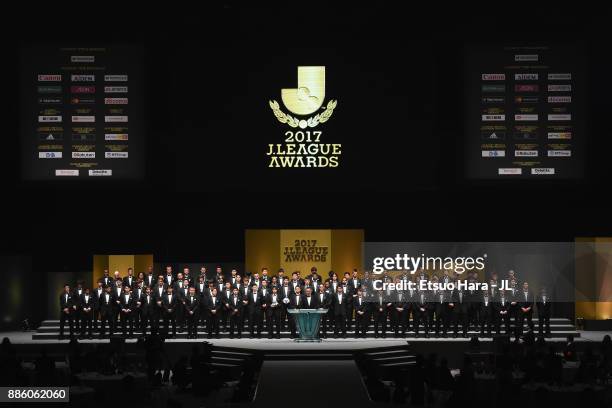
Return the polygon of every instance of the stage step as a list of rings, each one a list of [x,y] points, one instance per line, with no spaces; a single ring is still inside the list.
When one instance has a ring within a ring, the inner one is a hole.
[[[576,338],[580,337],[580,333],[576,331],[574,326],[569,319],[563,318],[551,318],[551,338],[565,338],[569,335],[573,335]],[[53,340],[59,338],[59,320],[44,320],[36,331],[32,336],[33,340]],[[207,339],[207,332],[201,328],[198,331],[198,339]],[[371,325],[370,328],[366,333],[366,338],[375,338],[373,327]],[[176,339],[187,339],[187,334],[185,330],[184,332],[177,332]],[[478,331],[470,330],[468,333],[468,337],[475,335],[486,338],[486,336],[480,336]],[[290,332],[288,331],[283,331],[280,338],[290,338]],[[221,332],[219,338],[231,338],[227,332]],[[354,331],[350,329],[347,333],[347,338],[354,338]],[[406,333],[406,338],[415,338],[414,332],[410,331]],[[248,331],[243,331],[242,338],[246,339],[250,338]],[[392,332],[387,331],[386,338],[390,339],[395,338]],[[267,332],[263,332],[260,339],[267,339]],[[436,337],[431,332],[429,339],[437,339],[443,337]],[[328,332],[328,338],[334,338],[332,331]],[[535,321],[535,330],[537,336],[538,326],[537,321]],[[425,338],[423,332],[420,332],[419,338]],[[65,336],[69,332],[68,327],[65,327]],[[138,337],[139,333],[135,330],[134,337]],[[523,331],[527,331],[526,324]],[[447,336],[452,338],[452,333]]]

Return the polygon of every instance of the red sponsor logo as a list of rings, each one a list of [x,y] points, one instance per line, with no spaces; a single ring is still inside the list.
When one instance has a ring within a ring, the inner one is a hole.
[[[539,92],[539,85],[535,84],[518,84],[514,86],[515,92]]]

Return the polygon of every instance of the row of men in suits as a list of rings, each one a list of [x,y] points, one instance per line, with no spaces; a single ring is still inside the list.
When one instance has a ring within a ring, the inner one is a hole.
[[[163,295],[167,294],[169,287],[177,297],[178,303],[174,317],[182,330],[192,319],[183,301],[194,287],[199,305],[209,305],[212,289],[216,289],[222,307],[214,313],[204,308],[195,314],[203,326],[208,326],[209,332],[217,333],[220,323],[225,330],[231,325],[233,316],[234,329],[230,328],[230,335],[237,333],[237,327],[249,321],[249,328],[261,334],[261,325],[256,312],[251,320],[249,311],[240,313],[230,310],[227,301],[236,288],[244,306],[249,303],[244,301],[252,292],[253,285],[266,296],[275,287],[282,300],[277,312],[261,313],[271,336],[271,324],[277,332],[285,326],[287,319],[293,335],[295,335],[295,326],[286,312],[290,296],[294,295],[299,290],[303,297],[309,289],[311,294],[318,294],[319,303],[330,310],[321,325],[322,335],[326,335],[328,324],[334,327],[334,333],[345,333],[358,318],[363,323],[362,314],[354,311],[354,304],[358,302],[358,288],[362,288],[362,297],[371,300],[372,294],[368,290],[370,278],[359,279],[356,269],[352,274],[346,273],[341,281],[332,272],[324,282],[318,275],[315,267],[304,280],[297,271],[289,277],[284,277],[284,271],[279,271],[279,275],[271,277],[265,267],[261,272],[242,278],[234,269],[227,280],[218,267],[214,279],[205,280],[206,272],[204,268],[194,283],[187,268],[175,276],[169,266],[165,273],[158,276],[153,285],[152,267],[146,276],[141,273],[135,279],[130,269],[126,277],[121,278],[116,271],[112,278],[106,269],[93,294],[95,302],[108,286],[116,306],[108,312],[104,323],[110,326],[112,332],[120,321],[123,328],[132,332],[133,323],[142,328],[140,305],[136,309],[136,313],[130,314],[120,307],[122,298],[127,299],[124,289],[128,286],[135,299],[140,299],[148,287],[157,307],[158,316],[163,316]],[[483,310],[470,297],[474,293],[466,293],[466,305],[455,310],[453,306],[431,306],[435,302],[427,301],[428,306],[423,313],[409,300],[409,307],[393,311],[390,301],[382,313],[370,313],[374,318],[376,336],[380,325],[382,335],[386,335],[387,319],[397,334],[409,329],[411,315],[414,329],[417,334],[421,324],[425,330],[426,335],[435,327],[437,334],[441,327],[445,333],[453,322],[456,331],[460,323],[465,334],[470,323],[484,323],[489,330],[487,307]],[[331,299],[337,293],[339,288],[346,296],[342,321],[337,320]],[[97,320],[103,321],[100,307],[94,307],[93,326],[97,327]],[[82,309],[75,306],[73,310],[77,330],[82,320],[80,316]],[[510,318],[518,319],[516,302],[512,301],[508,314]],[[75,290],[76,303],[80,303],[83,288],[80,282]],[[540,312],[540,331],[544,323],[550,331],[546,313]],[[527,321],[532,328],[531,314],[528,314]],[[60,324],[62,331],[65,320],[63,315]],[[424,296],[436,295],[424,292]],[[481,304],[489,304],[484,298]],[[415,294],[407,293],[411,299]],[[398,294],[400,303],[403,295]],[[492,290],[491,299],[496,296]],[[493,323],[498,319],[489,319]]]

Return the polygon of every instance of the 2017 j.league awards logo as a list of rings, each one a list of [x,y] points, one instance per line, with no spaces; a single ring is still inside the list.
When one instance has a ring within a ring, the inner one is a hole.
[[[337,105],[337,100],[331,98],[324,107],[325,95],[325,66],[298,66],[297,88],[281,89],[281,97],[284,107],[291,113],[285,113],[276,100],[270,100],[269,105],[278,121],[296,130],[287,130],[284,134],[286,143],[276,143],[268,144],[267,156],[268,160],[268,167],[277,168],[288,168],[292,167],[305,168],[327,167],[331,168],[339,166],[339,160],[342,145],[338,143],[322,143],[323,131],[313,129],[329,120],[332,116]]]

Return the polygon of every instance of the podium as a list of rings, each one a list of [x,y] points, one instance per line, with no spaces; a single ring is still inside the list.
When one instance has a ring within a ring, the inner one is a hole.
[[[292,315],[295,320],[296,325],[299,332],[299,338],[294,340],[298,342],[320,342],[321,340],[318,336],[321,315],[327,313],[329,309],[287,309],[287,312]]]

